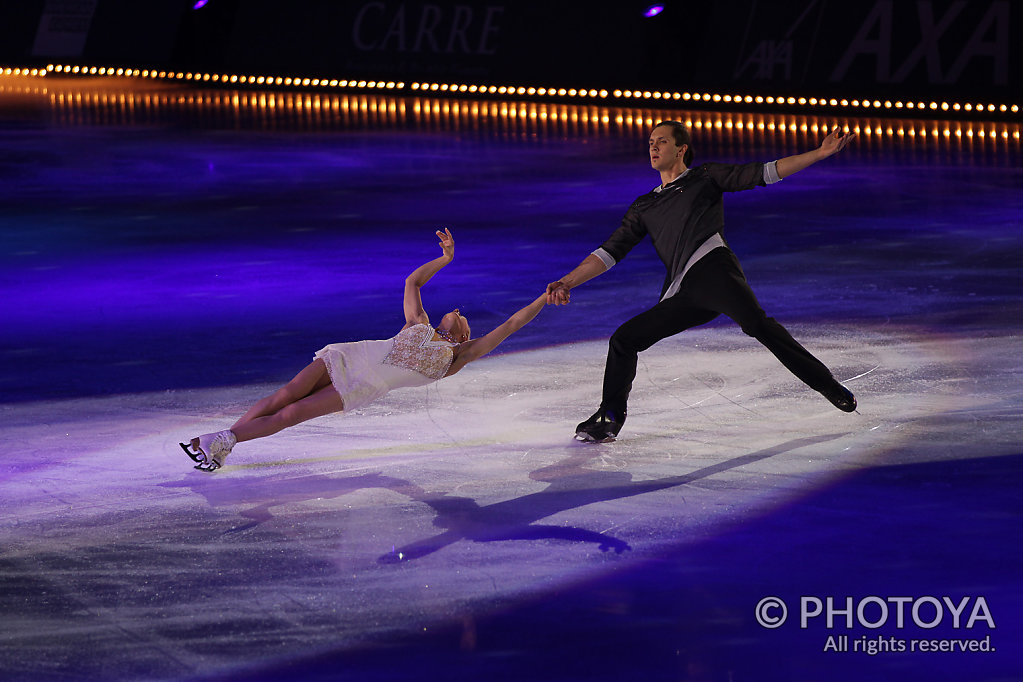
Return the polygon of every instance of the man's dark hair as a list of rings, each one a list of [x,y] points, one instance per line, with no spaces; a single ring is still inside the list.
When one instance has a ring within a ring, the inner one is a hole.
[[[687,167],[691,167],[694,155],[692,146],[690,133],[687,127],[681,122],[668,120],[657,123],[654,128],[666,126],[672,129],[674,139],[677,146],[687,145],[687,149],[682,160]]]

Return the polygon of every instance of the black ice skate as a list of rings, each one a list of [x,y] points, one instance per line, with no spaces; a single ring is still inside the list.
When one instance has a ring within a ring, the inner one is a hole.
[[[626,411],[620,411],[599,409],[591,417],[577,426],[575,438],[579,441],[600,443],[613,442],[617,436],[626,419]]]
[[[845,412],[852,412],[856,410],[857,406],[857,402],[853,393],[836,381],[832,387],[821,391],[822,395],[828,399],[835,407]]]

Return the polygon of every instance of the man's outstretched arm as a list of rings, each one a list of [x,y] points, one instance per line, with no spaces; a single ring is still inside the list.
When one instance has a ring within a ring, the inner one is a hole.
[[[837,128],[824,138],[820,147],[808,152],[779,159],[775,164],[779,178],[784,178],[834,154],[841,150],[855,137],[855,133],[840,134]]]
[[[591,253],[573,270],[558,280],[549,284],[547,288],[547,304],[563,305],[569,303],[569,290],[605,272],[608,268],[604,261],[595,255]]]

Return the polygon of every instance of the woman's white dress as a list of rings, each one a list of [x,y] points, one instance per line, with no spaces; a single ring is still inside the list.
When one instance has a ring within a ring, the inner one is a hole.
[[[331,344],[316,352],[314,358],[324,360],[333,385],[344,402],[343,412],[348,412],[364,406],[397,388],[423,386],[444,377],[453,360],[455,344],[440,340],[434,341],[435,329],[426,324],[417,324],[405,329],[390,339]]]

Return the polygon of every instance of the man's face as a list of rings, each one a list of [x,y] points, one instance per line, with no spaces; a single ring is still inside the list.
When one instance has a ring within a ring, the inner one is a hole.
[[[659,126],[652,131],[649,141],[649,151],[651,167],[655,170],[662,171],[669,169],[683,158],[687,145],[677,146],[672,128],[668,126]]]

